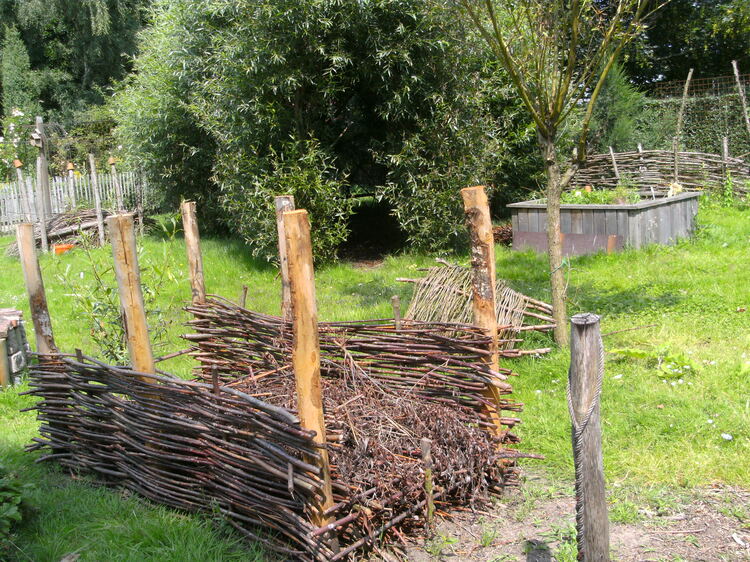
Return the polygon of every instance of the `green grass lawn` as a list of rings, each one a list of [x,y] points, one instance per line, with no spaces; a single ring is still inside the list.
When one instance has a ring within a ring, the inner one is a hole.
[[[605,471],[612,486],[689,488],[718,481],[750,488],[750,393],[750,310],[750,231],[750,211],[704,206],[699,213],[701,228],[696,238],[677,245],[571,259],[567,267],[571,313],[586,311],[601,314],[603,333],[640,327],[603,338],[608,351],[602,402]],[[38,465],[21,449],[36,433],[38,426],[33,413],[17,413],[32,401],[13,390],[0,394],[0,460],[24,481],[36,483],[35,515],[22,525],[14,540],[19,549],[8,555],[20,560],[59,560],[64,554],[79,551],[83,560],[228,560],[244,556],[235,539],[204,518],[184,515],[58,473],[51,465]],[[545,461],[530,461],[561,480],[573,478],[565,389],[569,354],[563,349],[547,355],[508,363],[520,375],[512,381],[519,399],[526,404],[519,430],[525,449],[546,455]],[[360,268],[344,263],[319,268],[316,277],[320,319],[345,320],[388,317],[391,313],[390,296],[397,293],[407,303],[412,289],[395,278],[419,276],[418,268],[432,264],[431,256],[406,254],[388,258],[376,268]],[[247,284],[249,308],[274,314],[279,308],[280,285],[275,268],[251,259],[242,244],[224,240],[204,240],[203,251],[208,291],[236,300]],[[186,347],[179,337],[186,316],[179,307],[190,296],[182,240],[144,239],[141,260],[147,285],[156,271],[167,272],[154,300],[170,322],[160,328],[158,355]],[[81,251],[57,257],[43,256],[42,266],[57,343],[63,351],[79,348],[94,355],[90,323],[77,301],[57,277],[63,273],[87,283],[91,273]],[[515,288],[539,299],[549,299],[545,257],[497,248],[497,272]],[[0,307],[17,307],[28,313],[19,262],[0,256]],[[185,357],[163,363],[161,367],[188,377],[191,361]],[[105,266],[111,260],[108,248],[93,251],[94,260]],[[547,336],[537,336],[540,344],[548,344]],[[453,258],[466,264],[467,255]],[[0,239],[0,252],[9,239]]]

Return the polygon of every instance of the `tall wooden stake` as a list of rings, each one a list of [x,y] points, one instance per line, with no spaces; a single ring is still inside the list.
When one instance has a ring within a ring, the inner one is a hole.
[[[119,289],[120,300],[129,354],[133,368],[137,371],[144,373],[155,373],[155,364],[149,338],[147,322],[140,279],[133,217],[132,213],[108,216],[107,222],[114,260],[114,267]],[[141,377],[146,381],[153,381],[148,377]]]
[[[569,373],[569,408],[572,421],[572,438],[576,479],[576,512],[579,559],[588,562],[609,561],[609,530],[603,466],[600,412],[600,397],[604,365],[604,356],[598,316],[586,313],[573,316],[571,320],[571,361]]]
[[[681,138],[684,115],[688,97],[689,88],[692,78],[694,70],[693,68],[690,68],[686,81],[684,85],[683,94],[680,108],[678,114],[675,137],[679,140]]]
[[[426,519],[428,528],[432,527],[435,509],[434,501],[433,462],[431,452],[432,440],[423,437],[420,441],[420,446],[424,472],[424,485],[426,500],[426,505],[425,509],[426,515]]]
[[[119,179],[116,168],[116,161],[114,157],[110,157],[108,160],[108,164],[110,165],[111,176],[112,182],[114,186],[116,199],[116,203],[118,212],[125,212],[122,188]]]
[[[496,285],[494,241],[487,197],[483,186],[467,187],[461,190],[464,206],[466,220],[470,235],[471,245],[472,281],[473,295],[472,299],[474,324],[481,328],[491,339],[491,355],[488,359],[491,368],[496,371],[499,366],[497,321],[496,308]],[[500,412],[502,403],[498,389],[490,384],[485,391],[485,395],[491,400],[493,407],[487,411],[495,426],[495,431],[498,435],[504,431],[500,421]]]
[[[95,159],[93,153],[89,153],[88,157],[90,169],[91,185],[94,195],[99,241],[102,247],[105,243],[104,222],[103,217],[100,193],[96,168]]]
[[[22,210],[24,215],[24,219],[27,223],[33,221],[32,217],[31,204],[28,197],[22,169],[23,163],[16,158],[13,163],[16,170],[17,181],[18,185],[19,193],[21,200]]]
[[[283,214],[288,211],[291,211],[295,209],[294,197],[290,195],[285,196],[275,196],[275,203],[278,238],[279,259],[282,285],[282,297],[281,312],[283,320],[288,321],[292,319],[290,288],[289,271],[287,250],[287,246],[285,238]]]
[[[191,201],[183,201],[181,205],[181,209],[186,246],[192,294],[192,302],[195,304],[203,304],[206,300],[206,292],[199,231],[196,213],[196,203]]]
[[[69,161],[67,164],[67,176],[66,180],[69,194],[69,198],[72,210],[76,209],[77,205],[75,186],[74,177],[74,163]]]
[[[48,219],[51,216],[53,211],[51,201],[49,182],[48,153],[48,146],[46,136],[44,132],[44,124],[42,116],[36,116],[36,131],[40,138],[40,143],[37,145],[39,149],[39,160],[37,172],[38,174],[38,183],[40,187],[40,191],[41,203],[44,208],[44,213]]]
[[[37,349],[38,353],[45,355],[57,352],[42,277],[37,256],[33,224],[26,223],[17,225],[17,238],[24,279],[29,299],[31,314],[35,332]]]
[[[613,166],[615,177],[618,181],[620,180],[620,176],[618,168],[614,151],[612,146],[609,146],[609,150]]]
[[[45,253],[49,251],[49,248],[47,232],[47,220],[49,217],[44,199],[43,175],[42,171],[44,168],[44,161],[40,155],[37,159],[37,191],[36,204],[38,220],[40,228],[41,241],[42,251]]]
[[[733,59],[732,64],[740,98],[743,111],[743,115],[748,135],[750,135],[750,116],[748,112],[747,100],[746,99],[745,90],[742,84],[737,63],[737,61]]]
[[[284,212],[283,217],[286,244],[289,260],[289,272],[293,327],[293,344],[292,359],[296,383],[299,416],[302,427],[316,432],[315,442],[321,445],[320,460],[308,459],[311,464],[316,463],[320,466],[324,487],[324,499],[317,507],[311,521],[317,526],[321,527],[331,522],[332,518],[325,516],[325,511],[334,505],[332,493],[328,452],[326,448],[326,437],[321,384],[319,338],[312,251],[309,220],[306,210]]]
[[[729,152],[729,140],[727,136],[722,137],[722,154],[723,174],[725,179],[729,178],[728,177],[729,171],[729,159],[730,155]]]
[[[8,348],[6,338],[0,338],[0,385],[4,389],[11,385],[11,381],[10,364],[8,352]]]
[[[673,183],[679,183],[679,140],[676,136],[673,140]]]

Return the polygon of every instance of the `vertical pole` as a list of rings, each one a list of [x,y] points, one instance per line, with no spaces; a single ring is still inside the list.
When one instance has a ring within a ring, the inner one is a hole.
[[[391,297],[391,301],[393,310],[395,329],[400,331],[401,327],[401,309],[400,298],[397,294]]]
[[[741,81],[738,66],[736,60],[732,60],[732,64],[740,98],[743,111],[743,115],[748,135],[750,135],[750,116],[748,112],[747,102],[744,88]]]
[[[74,177],[74,166],[73,162],[68,162],[67,167],[67,182],[69,195],[69,199],[71,204],[72,209],[75,209],[77,206],[75,186]]]
[[[686,105],[688,96],[689,88],[692,78],[694,70],[693,68],[690,68],[683,90],[683,94],[680,108],[679,110],[675,136],[678,140],[681,138],[684,115]]]
[[[122,188],[119,179],[116,168],[116,162],[115,158],[110,156],[108,162],[110,166],[111,176],[111,180],[113,184],[115,192],[116,202],[118,212],[124,211],[124,204]]]
[[[729,151],[729,140],[727,136],[722,137],[722,157],[723,173],[724,179],[727,179],[729,175],[729,160],[730,156]]]
[[[97,219],[97,225],[100,245],[103,246],[105,243],[105,239],[104,224],[100,194],[96,169],[94,154],[90,152],[88,156],[90,169],[90,180],[94,195],[95,207]]]
[[[4,390],[11,384],[10,363],[8,353],[8,348],[6,338],[0,338],[0,384]]]
[[[196,215],[196,203],[191,201],[183,201],[181,205],[181,209],[187,254],[192,294],[192,300],[193,304],[204,304],[206,300],[206,294],[199,230]]]
[[[286,322],[292,319],[291,303],[289,272],[287,243],[285,237],[283,214],[288,211],[291,211],[295,209],[294,197],[290,195],[285,196],[276,196],[275,200],[278,240],[279,258],[282,286],[282,296],[281,313],[282,317]]]
[[[24,221],[28,222],[32,221],[31,205],[29,201],[22,169],[23,164],[20,160],[16,159],[13,162],[16,172],[19,194],[21,201],[22,209],[24,217]]]
[[[678,139],[675,137],[673,140],[673,167],[674,165],[673,182],[675,183],[679,183],[679,166],[678,162],[679,158],[679,150]]]
[[[461,189],[466,220],[469,231],[471,243],[472,283],[473,295],[472,299],[474,324],[481,328],[491,339],[491,354],[488,360],[491,369],[497,371],[499,365],[496,305],[496,286],[494,240],[488,202],[484,186],[476,186]],[[488,385],[484,394],[490,399],[492,406],[487,409],[487,413],[494,424],[496,433],[500,435],[503,431],[500,418],[501,401],[498,389],[492,385]]]
[[[571,360],[568,383],[569,387],[569,408],[572,421],[572,439],[576,479],[576,514],[578,541],[578,559],[588,562],[609,561],[609,529],[603,466],[600,409],[600,397],[604,366],[604,355],[598,316],[586,313],[573,316],[571,320]]]
[[[324,515],[326,510],[333,506],[333,501],[328,453],[326,447],[326,431],[324,417],[320,368],[320,351],[312,251],[309,220],[306,210],[286,211],[283,215],[284,230],[288,257],[291,302],[292,306],[293,338],[292,359],[296,384],[299,416],[302,428],[317,432],[314,439],[320,446],[320,461],[308,460],[319,465],[324,485],[324,499],[316,508],[311,521],[320,528],[332,521]]]
[[[150,344],[139,270],[133,217],[132,213],[108,216],[107,222],[114,260],[114,268],[118,284],[120,300],[129,354],[133,368],[137,371],[144,373],[155,373],[155,365]],[[141,377],[145,381],[153,381],[147,377]]]
[[[426,500],[426,516],[427,526],[431,528],[433,520],[435,509],[433,493],[434,488],[433,477],[433,462],[431,452],[432,440],[423,437],[420,441],[420,446],[424,472],[424,485]]]
[[[42,251],[46,253],[49,249],[47,233],[47,221],[48,215],[44,197],[44,192],[42,175],[43,165],[43,160],[40,155],[37,159],[37,211],[40,230]]]
[[[618,168],[614,151],[612,146],[609,146],[609,150],[613,166],[615,177],[618,181],[619,183],[620,177]]]
[[[43,118],[40,116],[36,116],[36,130],[41,139],[41,145],[39,146],[38,181],[41,193],[41,201],[44,208],[44,214],[48,217],[52,215],[52,208],[49,185],[48,152],[48,145],[44,130]]]
[[[17,240],[24,279],[29,299],[31,314],[35,332],[37,349],[38,353],[45,355],[57,352],[57,348],[55,344],[50,316],[48,309],[45,290],[37,256],[33,223],[24,223],[17,226]]]

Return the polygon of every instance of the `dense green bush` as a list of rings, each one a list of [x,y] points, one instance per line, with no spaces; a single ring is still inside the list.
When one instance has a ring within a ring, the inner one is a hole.
[[[299,206],[308,206],[317,232],[316,250],[330,258],[345,234],[351,205],[346,202],[352,195],[374,193],[390,203],[413,244],[434,248],[454,245],[461,225],[459,189],[470,183],[496,183],[517,172],[501,170],[516,148],[526,146],[533,137],[527,119],[509,92],[501,101],[495,88],[486,87],[490,80],[484,56],[466,30],[449,0],[384,0],[357,2],[280,0],[276,2],[210,0],[159,2],[152,27],[142,38],[142,54],[136,62],[137,72],[114,101],[120,136],[132,161],[148,172],[150,181],[161,186],[167,203],[174,204],[181,196],[198,199],[204,212],[213,210],[216,221],[244,237],[256,255],[275,256],[271,195],[293,190]],[[506,105],[514,109],[507,118],[505,109],[493,115],[492,110]]]
[[[14,528],[30,510],[30,494],[34,487],[30,484],[22,484],[15,474],[9,472],[4,466],[0,465],[0,553],[8,554],[10,547],[9,540]]]
[[[642,112],[646,101],[645,95],[634,86],[621,65],[616,64],[610,71],[604,84],[594,111],[589,138],[589,143],[595,151],[600,153],[608,151],[610,146],[618,153],[635,149],[638,141],[636,135],[639,116]]]

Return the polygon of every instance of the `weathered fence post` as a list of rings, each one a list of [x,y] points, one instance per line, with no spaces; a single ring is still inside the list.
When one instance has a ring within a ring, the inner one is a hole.
[[[391,300],[394,318],[394,325],[396,330],[401,330],[401,308],[400,297],[397,295],[392,295]]]
[[[104,225],[100,192],[98,182],[95,160],[93,153],[89,153],[88,157],[90,169],[90,181],[94,196],[95,207],[99,240],[101,246],[105,245],[105,240]]]
[[[609,150],[611,159],[612,161],[615,177],[618,181],[619,183],[620,177],[620,176],[614,151],[612,146],[609,146]]]
[[[38,156],[37,161],[37,191],[36,206],[41,238],[41,243],[42,251],[46,253],[49,249],[47,231],[47,220],[49,216],[46,208],[47,206],[44,201],[44,191],[42,173],[44,162],[42,158]]]
[[[290,195],[285,196],[276,196],[275,201],[278,241],[279,257],[282,288],[282,295],[281,312],[282,318],[286,321],[290,321],[292,316],[291,307],[290,286],[287,247],[285,237],[283,214],[288,211],[291,211],[295,209],[294,197]]]
[[[66,166],[67,174],[66,178],[68,189],[69,194],[69,198],[72,209],[76,210],[77,204],[75,187],[74,176],[74,166],[73,162],[69,161]]]
[[[568,384],[568,402],[572,423],[572,435],[576,480],[576,515],[579,559],[588,562],[609,561],[609,529],[603,465],[600,412],[600,397],[604,366],[604,355],[598,316],[587,313],[574,315],[571,319],[571,359]]]
[[[11,374],[7,343],[6,338],[0,338],[0,384],[4,390],[11,384]]]
[[[732,64],[739,94],[743,111],[743,115],[748,135],[750,135],[750,116],[748,112],[747,102],[744,88],[740,76],[737,61],[733,59]]]
[[[130,359],[134,370],[144,373],[155,373],[155,364],[149,338],[147,322],[141,285],[133,217],[132,213],[108,216],[107,222],[112,248],[115,274],[117,279],[121,306]],[[148,377],[141,377],[145,381],[153,381]]]
[[[491,339],[489,365],[495,372],[499,367],[497,318],[496,309],[496,286],[494,240],[488,202],[484,186],[476,186],[461,189],[466,219],[470,235],[471,247],[472,281],[473,294],[472,298],[474,323],[484,331]],[[502,403],[498,389],[492,385],[488,385],[484,393],[490,400],[492,405],[487,412],[495,427],[494,431],[499,435],[503,430],[500,417],[500,412]]]
[[[29,200],[22,169],[23,164],[18,158],[13,161],[14,168],[15,166],[19,193],[25,222],[32,222],[32,217],[31,204]]]
[[[108,164],[110,165],[111,179],[114,187],[116,200],[116,204],[118,212],[122,212],[125,210],[124,206],[124,202],[122,189],[117,172],[116,167],[116,160],[114,157],[110,156],[108,160]]]
[[[729,151],[729,140],[727,136],[722,137],[722,160],[723,174],[725,181],[729,176],[729,160],[730,156]]]
[[[673,140],[673,183],[679,183],[679,140],[676,136]]]
[[[24,279],[29,299],[30,308],[36,339],[37,350],[39,354],[46,355],[57,352],[42,278],[36,250],[33,224],[26,223],[17,225],[17,240]]]
[[[425,514],[428,528],[432,526],[435,509],[434,499],[433,462],[431,451],[432,441],[427,438],[420,439],[420,447],[424,473],[424,487],[426,499]]]
[[[324,485],[324,499],[317,507],[311,521],[320,528],[333,520],[324,513],[334,504],[333,500],[328,453],[326,447],[326,434],[323,405],[320,366],[320,350],[312,251],[309,219],[305,210],[283,212],[284,229],[288,258],[291,302],[292,306],[293,336],[292,360],[296,384],[299,419],[302,427],[316,432],[314,440],[321,446],[319,460],[307,459],[312,464],[319,464]]]
[[[37,163],[38,184],[40,189],[40,197],[45,216],[50,217],[53,212],[51,201],[49,182],[49,173],[47,155],[48,149],[47,140],[44,131],[44,124],[42,116],[37,116],[35,122],[35,132],[38,138],[33,138],[33,145],[39,148],[39,153]]]
[[[181,211],[186,245],[193,304],[203,304],[206,300],[206,292],[199,231],[196,214],[196,203],[191,201],[183,201],[181,205]]]
[[[678,139],[681,139],[684,114],[685,109],[687,102],[689,89],[693,74],[694,70],[693,68],[690,68],[686,81],[684,85],[683,93],[680,108],[678,114],[675,137]]]

